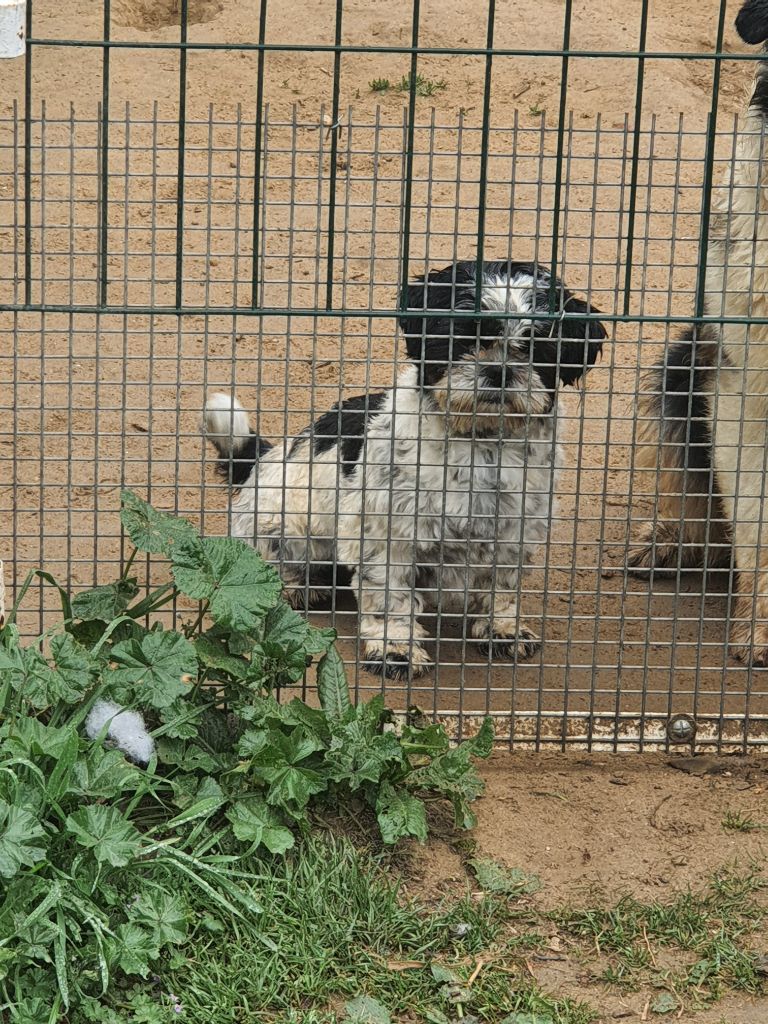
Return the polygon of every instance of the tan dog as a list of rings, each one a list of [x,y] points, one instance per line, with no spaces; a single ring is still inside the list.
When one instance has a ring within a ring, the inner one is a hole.
[[[644,527],[640,544],[631,552],[630,563],[635,568],[671,569],[730,565],[732,558],[738,577],[731,632],[732,652],[743,661],[768,666],[768,371],[768,324],[733,323],[732,319],[768,317],[768,60],[758,61],[751,96],[740,125],[734,162],[726,182],[713,198],[705,282],[704,316],[724,318],[723,324],[705,324],[667,349],[664,364],[651,371],[641,397],[638,467],[655,478],[657,501],[655,520]],[[735,24],[743,40],[752,43],[768,41],[768,0],[748,0],[742,7]],[[645,491],[641,479],[636,493]]]

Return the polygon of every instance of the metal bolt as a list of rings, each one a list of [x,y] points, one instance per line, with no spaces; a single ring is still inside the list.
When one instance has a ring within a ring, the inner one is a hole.
[[[689,743],[694,739],[697,729],[695,719],[688,715],[684,714],[679,714],[670,719],[667,726],[667,736],[672,743],[681,744]]]

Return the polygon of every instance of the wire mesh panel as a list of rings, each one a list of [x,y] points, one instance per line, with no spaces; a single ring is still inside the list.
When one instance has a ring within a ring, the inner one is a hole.
[[[83,39],[74,39],[53,8],[30,4],[27,63],[0,68],[8,104],[0,115],[0,403],[0,549],[16,585],[38,564],[75,587],[114,579],[126,555],[118,517],[121,487],[132,487],[159,507],[189,516],[209,535],[243,534],[273,559],[317,623],[334,626],[358,697],[383,690],[392,705],[441,716],[459,736],[491,712],[501,742],[643,748],[683,741],[725,748],[763,745],[768,695],[761,670],[728,654],[736,581],[730,554],[705,575],[688,566],[686,537],[674,538],[667,564],[638,575],[629,562],[644,538],[656,552],[669,479],[644,378],[692,317],[716,316],[702,306],[712,183],[727,177],[737,155],[739,94],[754,68],[746,47],[735,41],[727,54],[724,3],[702,13],[696,47],[664,34],[644,6],[623,19],[636,49],[616,47],[604,25],[587,46],[589,5],[561,4],[544,40],[517,43],[493,5],[469,23],[464,41],[439,39],[432,12],[415,8],[364,46],[356,13],[320,4],[315,38],[289,37],[284,11],[262,8],[253,25],[227,20],[228,39],[214,33],[226,4],[110,4]],[[215,448],[200,437],[200,415],[210,394],[229,396],[218,420],[220,444],[230,452],[239,435],[235,395],[263,443],[261,461],[235,490],[215,472]],[[42,631],[55,607],[48,590],[31,590],[19,621],[29,635]],[[684,67],[700,96],[681,114],[663,101]],[[228,103],[207,103],[204,84],[225,70],[232,76]],[[536,73],[545,66],[559,106],[550,114],[539,108]],[[470,105],[439,106],[465,68]],[[598,89],[606,109],[570,111],[569,100]],[[683,446],[695,454],[697,409],[688,399]],[[416,280],[457,263],[436,293]],[[499,263],[485,291],[475,281],[483,260]],[[151,71],[153,86],[134,98],[130,88]],[[366,395],[342,417],[335,403]],[[376,74],[392,60],[403,76]],[[396,322],[411,307],[406,339]],[[295,552],[310,543],[313,568]],[[704,520],[724,516],[710,500]]]

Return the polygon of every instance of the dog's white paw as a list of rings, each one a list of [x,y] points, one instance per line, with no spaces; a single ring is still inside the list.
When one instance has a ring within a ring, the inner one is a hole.
[[[401,680],[420,677],[429,671],[434,666],[423,647],[419,643],[397,642],[383,643],[379,641],[369,641],[365,643],[363,667],[371,673],[393,679]]]
[[[533,631],[521,625],[515,634],[511,635],[494,632],[485,639],[479,646],[480,652],[485,656],[490,655],[493,660],[527,660],[533,657],[541,648],[541,640]]]

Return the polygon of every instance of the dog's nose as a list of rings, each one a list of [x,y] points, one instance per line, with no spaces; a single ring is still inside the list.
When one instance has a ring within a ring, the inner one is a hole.
[[[491,388],[501,389],[508,385],[509,381],[509,372],[507,368],[501,364],[497,366],[491,366],[484,368],[483,374],[484,378],[484,386]]]

